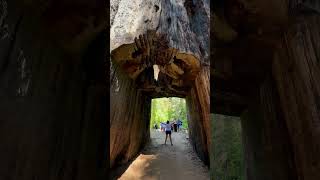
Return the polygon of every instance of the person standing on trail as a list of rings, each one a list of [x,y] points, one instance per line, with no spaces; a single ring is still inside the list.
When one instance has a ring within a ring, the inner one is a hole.
[[[174,131],[175,132],[177,132],[177,123],[175,119],[173,123]]]
[[[166,124],[161,122],[160,125],[160,130],[163,131],[165,130],[165,126]]]
[[[179,118],[178,120],[178,131],[180,131],[182,127],[182,122]]]
[[[165,146],[166,144],[166,143],[168,135],[169,135],[170,141],[172,146],[173,144],[172,145],[171,132],[171,128],[172,126],[168,120],[167,123],[165,127],[166,138],[165,139]]]

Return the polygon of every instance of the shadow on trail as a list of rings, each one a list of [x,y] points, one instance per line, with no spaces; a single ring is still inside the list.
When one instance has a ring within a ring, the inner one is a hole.
[[[187,134],[182,132],[174,133],[172,135],[173,146],[169,145],[171,144],[164,145],[165,134],[162,132],[154,130],[151,130],[151,140],[137,157],[132,161],[124,166],[116,169],[115,175],[117,175],[110,179],[115,179],[119,178],[121,180],[139,179],[162,180],[168,179],[183,180],[190,180],[194,179],[201,180],[205,180],[209,179],[209,174],[208,167],[204,165],[202,161],[198,157],[193,150],[187,138]]]

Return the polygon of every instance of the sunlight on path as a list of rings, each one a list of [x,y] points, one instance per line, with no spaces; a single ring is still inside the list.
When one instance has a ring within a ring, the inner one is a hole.
[[[122,180],[209,180],[209,171],[208,169],[197,156],[193,150],[189,142],[185,133],[172,133],[173,146],[170,145],[170,140],[165,146],[164,143],[165,134],[162,132],[151,130],[151,142],[132,163],[124,173],[119,179]]]

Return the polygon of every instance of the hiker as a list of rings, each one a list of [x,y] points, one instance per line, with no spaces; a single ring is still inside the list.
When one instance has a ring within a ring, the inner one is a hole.
[[[161,122],[160,125],[160,130],[162,131],[166,130],[165,129],[166,124]]]
[[[154,126],[155,129],[158,129],[158,125],[156,123]]]
[[[175,132],[177,132],[177,126],[176,119],[173,123],[174,131]]]
[[[178,124],[177,122],[178,126],[178,131],[180,131],[182,127],[182,122],[179,118],[178,120]]]
[[[165,146],[166,144],[166,143],[168,135],[169,135],[170,140],[171,144],[172,145],[173,145],[172,142],[171,136],[171,132],[172,124],[169,123],[171,122],[167,121],[167,123],[165,127],[166,138],[165,139]]]

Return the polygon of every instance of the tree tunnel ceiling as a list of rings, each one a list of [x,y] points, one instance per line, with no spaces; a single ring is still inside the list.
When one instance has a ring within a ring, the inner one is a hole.
[[[111,53],[112,62],[119,66],[123,72],[136,82],[137,88],[153,98],[160,97],[168,97],[170,96],[185,97],[192,86],[193,82],[200,71],[200,62],[197,57],[191,54],[182,53],[177,49],[170,47],[165,35],[156,33],[155,31],[146,31],[148,32],[135,38],[134,42],[130,44],[124,44],[115,49]],[[153,77],[156,77],[154,71],[159,71],[157,80]],[[154,70],[154,65],[157,65],[156,70]]]
[[[213,31],[213,39],[210,43],[214,50],[211,53],[211,82],[212,86],[211,95],[211,112],[216,113],[230,115],[240,115],[257,92],[260,85],[265,77],[266,73],[270,72],[274,49],[279,46],[282,32],[288,25],[287,0],[270,0],[266,1],[260,0],[223,0],[214,2],[214,7],[213,23],[210,24]]]

